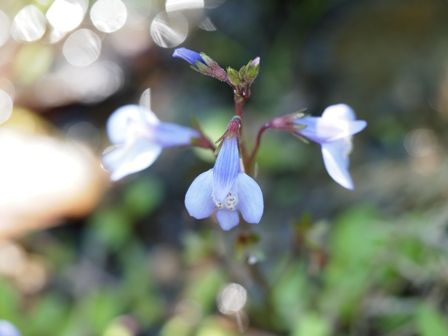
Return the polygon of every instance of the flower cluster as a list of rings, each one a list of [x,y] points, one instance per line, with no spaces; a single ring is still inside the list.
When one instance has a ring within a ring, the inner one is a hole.
[[[261,60],[257,57],[238,70],[229,67],[225,70],[215,61],[205,54],[179,47],[172,56],[180,58],[189,63],[194,70],[228,84],[234,92],[235,115],[230,121],[225,132],[219,140],[219,149],[216,151],[214,144],[199,130],[170,123],[161,122],[150,109],[136,105],[128,105],[120,108],[113,113],[107,122],[107,132],[113,147],[104,154],[103,161],[104,165],[111,173],[111,179],[115,181],[146,168],[153,164],[164,148],[191,145],[210,149],[217,153],[216,161],[214,167],[196,177],[187,191],[185,198],[185,205],[189,214],[196,219],[203,219],[214,215],[222,230],[229,230],[240,223],[240,215],[246,223],[255,224],[260,222],[264,209],[263,194],[258,184],[251,176],[263,133],[269,129],[282,130],[320,145],[326,170],[333,180],[345,188],[353,190],[354,186],[349,170],[349,154],[352,148],[352,136],[365,128],[367,124],[364,120],[356,120],[354,112],[348,105],[338,104],[327,107],[319,118],[298,113],[277,117],[266,123],[260,128],[252,152],[243,151],[239,148],[247,148],[242,144],[243,140],[240,136],[243,125],[243,108],[251,94],[250,88],[258,73]]]

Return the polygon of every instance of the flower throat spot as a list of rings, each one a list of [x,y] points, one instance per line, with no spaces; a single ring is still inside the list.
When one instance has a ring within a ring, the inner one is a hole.
[[[215,204],[219,209],[223,209],[224,208],[233,211],[235,210],[238,203],[238,200],[237,195],[233,194],[234,193],[229,192],[223,202],[217,200],[215,199],[217,198],[213,197]]]

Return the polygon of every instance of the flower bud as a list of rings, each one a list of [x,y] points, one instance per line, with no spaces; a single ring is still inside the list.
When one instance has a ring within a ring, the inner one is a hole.
[[[180,58],[192,65],[195,66],[197,62],[199,62],[203,64],[206,64],[205,60],[202,58],[201,54],[198,53],[192,50],[185,48],[176,48],[174,52],[172,56],[172,57],[176,58]]]
[[[189,49],[185,48],[177,48],[174,52],[172,56],[176,58],[180,58],[191,64],[192,68],[202,74],[211,77],[215,78],[221,81],[228,82],[226,71],[214,60],[204,53],[199,53]]]

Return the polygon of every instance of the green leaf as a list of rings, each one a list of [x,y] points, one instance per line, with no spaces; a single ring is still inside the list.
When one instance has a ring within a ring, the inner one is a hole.
[[[104,209],[97,211],[93,216],[89,222],[91,226],[95,237],[106,246],[113,249],[119,248],[130,238],[131,232],[131,225],[130,221],[124,212],[119,208],[104,208]]]
[[[60,334],[60,333],[68,314],[67,306],[65,306],[65,302],[54,296],[49,295],[40,299],[33,308],[31,318],[27,321],[33,334],[45,335],[56,334]]]
[[[1,318],[4,319],[10,320],[14,323],[19,314],[20,296],[19,291],[15,289],[15,288],[5,281],[0,281],[0,310]]]
[[[230,67],[228,67],[227,70],[227,74],[228,78],[232,84],[232,85],[236,87],[240,85],[241,84],[241,80],[239,76],[239,72],[234,69]]]
[[[326,336],[330,335],[330,326],[327,320],[326,320],[321,316],[315,313],[306,313],[299,318],[297,325],[292,334],[292,336]]]
[[[200,325],[195,335],[198,336],[237,336],[242,334],[237,332],[225,324],[220,320],[216,318],[211,317],[204,320]]]
[[[218,291],[224,284],[226,277],[222,272],[220,268],[213,266],[197,270],[191,280],[187,286],[186,291],[186,295],[188,299],[198,304],[203,312],[208,312],[214,307]]]
[[[325,283],[322,300],[324,307],[340,315],[343,319],[348,320],[356,313],[363,297],[374,283],[383,276],[385,269],[376,267],[378,263],[379,251],[383,250],[388,233],[388,228],[380,224],[375,217],[375,212],[367,207],[361,207],[348,212],[338,220],[335,226],[330,245],[330,262],[327,266],[324,273]]]
[[[248,63],[244,68],[244,78],[248,83],[252,83],[256,78],[258,75],[260,66],[259,62],[260,61],[256,59],[248,62]]]
[[[152,213],[160,204],[164,197],[164,193],[165,193],[163,185],[157,179],[149,177],[139,179],[128,186],[125,192],[123,202],[124,206],[127,211],[127,213],[131,215],[133,219],[139,219]]]
[[[417,324],[418,334],[422,336],[444,336],[448,335],[448,324],[443,314],[436,309],[432,306],[428,304],[424,304],[418,309],[416,318]]]
[[[83,317],[83,321],[87,320],[92,330],[94,335],[98,335],[102,331],[103,331],[110,321],[119,315],[122,310],[125,309],[125,304],[122,300],[117,290],[111,288],[104,290],[106,289],[89,294],[77,308],[79,308],[79,312]]]
[[[193,335],[192,330],[193,332],[193,326],[191,322],[181,317],[176,316],[168,321],[162,328],[160,332],[160,336],[170,336],[174,335],[179,336],[188,336]]]
[[[304,308],[308,301],[309,295],[309,288],[304,267],[300,265],[295,264],[290,267],[276,283],[273,287],[273,301],[277,310],[280,320],[281,318],[280,324],[285,324],[291,326],[295,324],[298,315]]]

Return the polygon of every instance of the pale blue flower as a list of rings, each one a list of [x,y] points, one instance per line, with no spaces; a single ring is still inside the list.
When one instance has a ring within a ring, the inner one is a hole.
[[[181,58],[192,65],[194,65],[198,62],[200,62],[204,64],[206,64],[204,60],[200,54],[192,50],[185,48],[176,48],[172,56],[173,57]]]
[[[6,320],[0,320],[0,336],[19,336],[21,335],[17,328],[10,322]]]
[[[185,203],[188,213],[193,217],[197,219],[203,219],[208,217],[215,213],[218,222],[223,230],[229,230],[239,223],[239,211],[246,222],[254,224],[259,223],[263,213],[264,205],[262,192],[256,181],[246,174],[241,171],[237,138],[234,135],[224,140],[216,161],[214,168],[207,171],[201,174],[193,181],[186,194],[185,199]]]
[[[348,105],[342,104],[338,104],[327,107],[324,111],[321,117],[316,117],[308,116],[296,119],[295,124],[301,127],[296,131],[299,135],[304,137],[321,145],[322,154],[325,166],[328,173],[335,181],[345,188],[350,189],[354,188],[352,179],[348,170],[349,166],[349,154],[352,148],[352,136],[365,128],[367,124],[365,120],[356,120],[355,113]]]
[[[160,122],[154,113],[148,109],[144,107],[136,105],[126,105],[116,110],[109,118],[107,124],[107,132],[111,142],[114,146],[103,155],[103,164],[107,170],[111,172],[111,180],[118,180],[132,173],[137,172],[146,168],[153,164],[160,154],[163,148],[190,144],[192,139],[200,137],[199,132],[190,128],[171,123]]]

